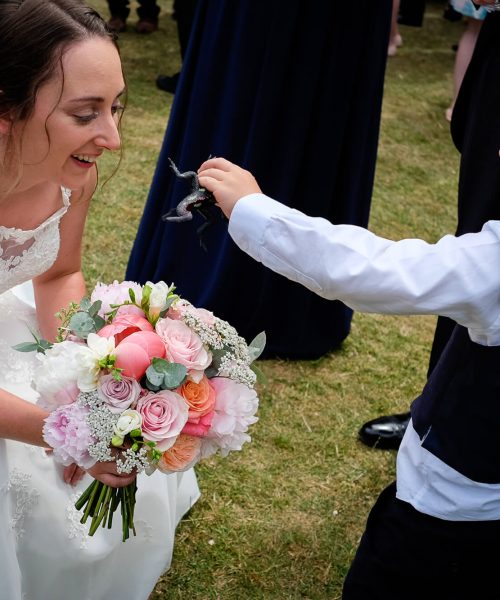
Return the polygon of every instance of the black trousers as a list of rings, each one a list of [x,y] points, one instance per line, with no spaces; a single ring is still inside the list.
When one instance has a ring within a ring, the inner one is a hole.
[[[140,19],[156,19],[160,11],[160,7],[157,5],[156,0],[139,0],[139,8],[137,9],[137,13]],[[129,4],[129,0],[108,0],[109,10],[112,16],[120,17],[125,20],[129,15],[130,11]]]
[[[344,584],[342,600],[500,600],[500,521],[458,522],[445,521],[418,512],[411,505],[396,498],[396,487],[395,482],[383,491],[369,515],[366,529]]]

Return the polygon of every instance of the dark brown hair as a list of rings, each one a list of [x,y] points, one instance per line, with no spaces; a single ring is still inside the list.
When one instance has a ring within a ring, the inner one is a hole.
[[[12,123],[29,118],[34,110],[38,90],[60,71],[63,55],[70,45],[93,38],[109,39],[117,49],[116,36],[97,12],[80,0],[0,0],[0,118],[8,119]],[[21,174],[22,167],[18,164],[19,152],[18,141],[11,136],[7,136],[4,147],[5,151],[3,164],[0,168],[0,175],[10,173],[10,183],[6,186],[1,185],[0,199],[14,187]]]

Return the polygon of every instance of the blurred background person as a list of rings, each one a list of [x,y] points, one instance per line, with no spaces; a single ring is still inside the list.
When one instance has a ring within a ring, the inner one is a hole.
[[[332,303],[279,276],[249,258],[230,240],[225,223],[220,219],[205,233],[206,253],[201,247],[195,230],[203,221],[197,217],[189,224],[166,223],[160,218],[190,192],[189,184],[174,177],[167,158],[172,158],[181,171],[193,170],[210,155],[227,157],[252,171],[270,194],[294,207],[328,220],[367,226],[375,167],[392,4],[390,0],[311,4],[302,0],[200,0],[156,171],[127,270],[127,278],[139,281],[174,280],[180,294],[231,322],[248,341],[264,329],[269,337],[265,356],[298,359],[315,359],[338,347],[350,331],[352,311],[340,302]]]
[[[137,14],[139,18],[134,30],[139,33],[146,34],[155,32],[158,28],[158,16],[160,12],[160,8],[155,0],[138,0],[139,7],[137,9]],[[117,33],[125,32],[127,26],[126,22],[130,13],[129,0],[107,0],[111,17],[108,22],[108,26]]]

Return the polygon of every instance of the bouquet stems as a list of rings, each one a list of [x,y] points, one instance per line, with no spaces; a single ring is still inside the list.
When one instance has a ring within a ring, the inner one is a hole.
[[[100,524],[104,527],[112,528],[113,515],[116,510],[120,506],[122,518],[122,539],[124,542],[130,537],[130,530],[136,535],[135,525],[133,521],[137,486],[135,481],[128,486],[120,488],[113,488],[98,481],[94,480],[82,494],[75,504],[77,510],[83,510],[83,515],[80,522],[84,525],[90,516],[92,518],[89,530],[89,535],[93,536]]]

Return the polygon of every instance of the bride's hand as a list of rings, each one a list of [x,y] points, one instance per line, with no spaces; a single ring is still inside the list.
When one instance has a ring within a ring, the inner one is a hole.
[[[73,463],[70,465],[65,467],[63,471],[63,480],[68,484],[74,486],[82,479],[86,472],[85,470],[80,467],[75,463]]]
[[[123,473],[119,474],[116,468],[116,462],[98,462],[91,468],[86,471],[93,477],[108,486],[118,488],[127,486],[133,482],[137,476],[135,471],[130,474]]]

